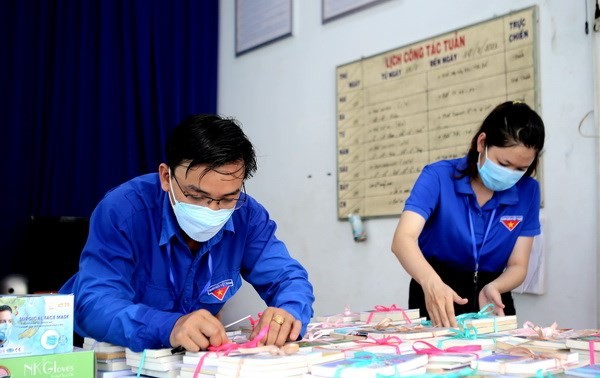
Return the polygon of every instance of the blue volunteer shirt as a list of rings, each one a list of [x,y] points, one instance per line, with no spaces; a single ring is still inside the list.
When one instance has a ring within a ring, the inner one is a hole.
[[[530,177],[524,177],[514,186],[507,190],[494,193],[492,198],[481,208],[478,204],[468,176],[457,178],[459,169],[466,167],[466,157],[457,159],[440,161],[426,166],[419,176],[406,202],[404,209],[418,213],[425,218],[426,222],[418,241],[420,248],[427,259],[435,259],[457,269],[465,271],[475,271],[475,258],[472,246],[472,235],[469,224],[469,211],[471,215],[479,259],[479,271],[500,272],[504,270],[517,239],[520,236],[532,237],[540,233],[539,213],[540,203],[540,191],[538,182]],[[482,249],[483,238],[489,225],[490,230]]]
[[[161,188],[158,174],[148,174],[133,179],[109,191],[91,215],[88,239],[81,255],[79,271],[61,288],[60,293],[75,293],[75,329],[78,334],[130,348],[134,351],[170,347],[169,337],[176,320],[184,314],[200,309],[205,309],[216,315],[223,306],[241,287],[243,278],[251,284],[268,306],[283,308],[302,322],[304,331],[313,314],[312,305],[314,301],[313,289],[308,280],[308,273],[289,253],[285,245],[275,237],[276,226],[263,206],[249,196],[244,206],[237,210],[219,233],[203,244],[200,250],[194,257],[187,247],[166,193]]]

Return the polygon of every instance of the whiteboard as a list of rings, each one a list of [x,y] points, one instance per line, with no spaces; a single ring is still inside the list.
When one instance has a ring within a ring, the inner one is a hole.
[[[471,139],[488,113],[499,103],[509,100],[518,100],[526,103],[534,109],[539,109],[538,86],[537,6],[533,6],[403,47],[336,67],[337,181],[338,219],[347,219],[349,214],[356,213],[364,217],[395,216],[401,213],[414,182],[424,166],[430,162],[464,156],[468,150]]]

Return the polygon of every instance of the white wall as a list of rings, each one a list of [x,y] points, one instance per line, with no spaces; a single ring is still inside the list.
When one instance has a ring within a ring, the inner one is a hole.
[[[538,5],[541,94],[541,114],[548,129],[543,161],[545,200],[545,249],[547,264],[546,295],[515,295],[519,323],[529,320],[544,326],[556,321],[560,327],[589,328],[598,326],[597,250],[598,246],[598,141],[584,136],[598,133],[592,116],[583,119],[594,107],[592,64],[592,32],[594,3],[588,0],[590,34],[585,34],[586,9],[584,1],[462,0],[391,0],[325,24],[321,24],[321,0],[294,0],[294,35],[236,58],[234,53],[235,19],[234,0],[222,0],[220,4],[219,92],[218,113],[238,118],[257,149],[259,164],[258,174],[247,183],[248,192],[264,204],[279,226],[277,235],[286,242],[290,251],[307,269],[315,289],[315,315],[341,313],[346,303],[354,310],[370,309],[375,305],[407,306],[409,277],[389,250],[398,217],[365,220],[368,242],[354,243],[349,222],[336,219],[336,106],[335,67],[533,5]],[[264,305],[248,284],[225,306],[224,321],[231,321],[264,310]]]

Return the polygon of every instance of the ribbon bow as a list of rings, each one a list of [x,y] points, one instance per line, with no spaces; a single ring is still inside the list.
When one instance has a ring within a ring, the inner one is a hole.
[[[390,346],[394,347],[396,354],[401,354],[400,351],[399,346],[402,342],[402,340],[395,336],[388,336],[378,339],[370,337],[366,338],[368,339],[356,341],[357,344],[370,344],[376,346]]]
[[[404,319],[407,323],[411,323],[411,319],[407,316],[405,310],[396,306],[397,305],[393,304],[389,307],[388,307],[380,305],[376,305],[374,306],[374,310],[370,312],[369,316],[366,322],[368,324],[371,322],[372,318],[375,313],[386,312],[400,311],[402,314]]]

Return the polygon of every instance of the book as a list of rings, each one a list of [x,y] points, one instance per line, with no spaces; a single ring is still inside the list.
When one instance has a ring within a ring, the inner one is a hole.
[[[101,371],[112,371],[129,369],[131,367],[127,363],[126,358],[121,358],[119,359],[114,359],[106,360],[96,359],[96,370]]]
[[[584,336],[566,339],[565,342],[566,347],[574,349],[585,349],[589,350],[592,349],[595,351],[600,351],[600,334],[598,335]]]
[[[392,376],[398,373],[406,372],[421,368],[424,372],[428,359],[427,355],[408,354],[404,355],[371,353],[363,352],[355,354],[352,358],[350,358],[312,366],[311,373],[316,376],[323,377],[356,378],[374,378],[383,375],[387,375]]]
[[[341,338],[331,337],[326,337],[310,341],[308,340],[303,340],[292,342],[293,343],[298,344],[299,351],[312,351],[314,347],[322,347],[336,344],[340,344],[353,345],[352,341]]]
[[[451,328],[415,325],[413,328],[408,325],[397,328],[389,328],[382,330],[373,330],[367,333],[367,337],[375,339],[379,339],[392,337],[396,337],[401,340],[410,340],[423,339],[447,335],[451,333]]]
[[[179,374],[179,373],[178,369],[167,371],[157,371],[149,369],[140,369],[133,367],[132,366],[131,371],[134,373],[139,373],[148,376],[158,378],[177,378]]]
[[[426,341],[440,349],[445,349],[450,347],[459,346],[463,346],[474,345],[479,346],[483,349],[490,350],[494,350],[496,341],[495,342],[496,338],[488,337],[484,336],[478,337],[474,339],[466,338],[461,338],[442,336],[438,336],[429,339]]]
[[[540,343],[541,340],[532,340],[524,338],[511,336],[497,338],[495,348],[498,351],[506,351],[518,346],[519,347],[527,348],[530,351],[539,355],[550,356],[560,359],[562,361],[569,363],[574,363],[578,362],[580,358],[579,353],[571,349],[565,347],[565,342],[559,343],[549,342],[551,343]]]
[[[483,318],[471,319],[465,319],[459,322],[459,329],[474,328],[478,335],[485,334],[495,333],[517,329],[518,325],[516,315],[508,315],[506,316],[488,316]]]
[[[97,371],[96,374],[96,378],[114,378],[121,377],[119,378],[132,377],[137,377],[137,375],[132,372],[130,368],[127,368],[129,369],[110,371]]]
[[[566,370],[566,374],[570,376],[584,377],[595,378],[600,377],[600,364],[591,365],[581,366],[571,369]]]
[[[397,308],[394,304],[390,307],[376,306],[375,310],[361,311],[360,314],[360,321],[368,323],[368,324],[375,323],[387,318],[391,319],[393,321],[398,321],[402,320],[406,321],[415,319],[420,318],[420,309],[405,309]]]
[[[125,358],[126,354],[125,350],[117,352],[101,352],[95,351],[95,355],[97,359],[101,360],[105,360],[120,359]]]
[[[125,349],[126,353],[126,357],[134,356],[132,357],[140,359],[142,355],[145,351],[145,354],[146,358],[155,358],[173,355],[172,350],[171,348],[153,349],[146,349],[142,352],[135,352],[131,350],[128,348]]]
[[[183,355],[179,354],[174,354],[176,355],[157,357],[150,357],[146,356],[143,362],[143,365],[141,365],[142,360],[140,357],[131,355],[126,356],[126,361],[128,365],[134,368],[140,368],[148,370],[161,371],[170,371],[174,369],[181,363],[183,359]]]
[[[495,372],[503,374],[535,374],[540,371],[544,371],[558,367],[559,362],[553,358],[532,358],[527,356],[501,353],[494,353],[494,354],[472,361],[470,366],[473,369],[490,372]]]
[[[109,353],[118,352],[125,352],[125,347],[119,346],[106,342],[101,342],[89,337],[85,337],[82,346],[83,350],[93,350],[97,352]]]

